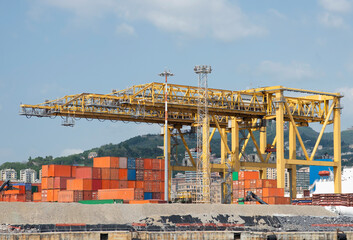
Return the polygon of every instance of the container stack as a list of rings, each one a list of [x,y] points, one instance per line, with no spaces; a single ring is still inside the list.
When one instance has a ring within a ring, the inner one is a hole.
[[[121,199],[126,202],[134,200],[134,204],[138,200],[159,200],[164,198],[164,165],[162,159],[150,159],[118,157],[99,157],[93,159],[93,167],[88,167],[57,165],[44,165],[42,168],[42,194],[41,201],[52,202],[75,202],[91,200],[100,200]],[[38,201],[39,195],[35,194],[35,201]]]
[[[312,205],[327,206],[340,206],[353,207],[353,194],[351,193],[347,194],[313,194],[312,199]]]
[[[242,204],[243,200],[246,196],[248,191],[251,191],[264,201],[269,204],[290,204],[290,198],[284,196],[284,188],[277,188],[277,181],[270,179],[260,179],[259,171],[241,171],[239,172],[233,172],[232,178],[233,182],[233,203],[235,204],[239,203]],[[245,201],[244,204],[260,204],[256,201]]]
[[[12,184],[15,189],[13,190],[3,191],[0,196],[0,201],[13,202],[29,202],[33,200],[33,194],[37,194],[37,196],[41,196],[40,190],[41,190],[40,184],[30,183],[12,183]]]

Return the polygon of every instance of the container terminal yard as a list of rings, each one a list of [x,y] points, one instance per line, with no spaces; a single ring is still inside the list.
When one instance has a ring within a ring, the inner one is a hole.
[[[2,182],[0,204],[2,210],[0,239],[353,239],[353,215],[346,214],[353,205],[353,193],[342,194],[341,179],[341,134],[340,119],[341,115],[340,94],[276,86],[244,90],[224,90],[208,88],[207,76],[211,71],[211,66],[196,66],[194,70],[199,75],[198,87],[168,84],[166,79],[173,74],[166,71],[159,75],[165,77],[165,83],[152,83],[134,86],[120,91],[114,90],[108,94],[98,94],[84,93],[66,96],[35,105],[22,104],[20,114],[29,117],[63,117],[63,125],[71,126],[76,118],[151,123],[163,125],[164,145],[164,159],[128,158],[121,156],[96,156],[91,166],[42,165],[41,184],[13,183],[9,181]],[[297,166],[327,166],[333,168],[334,194],[317,194],[297,198]],[[193,190],[186,193],[189,204],[171,202],[171,184],[174,171],[195,171]],[[332,161],[319,161],[315,156],[326,127],[333,124],[333,145],[334,152]],[[171,165],[171,134],[179,134],[190,159],[191,165]],[[320,123],[322,127],[313,150],[309,155],[298,129],[313,123]],[[210,163],[210,142],[217,130],[221,138],[221,163]],[[222,178],[221,189],[221,203],[212,204],[211,176],[215,172]],[[197,136],[196,156],[191,150],[184,138],[183,128],[194,129]],[[260,162],[249,161],[245,153],[249,141],[253,142]],[[276,136],[268,143],[267,128],[269,121],[275,122]],[[277,179],[267,179],[266,170],[270,168],[277,170]],[[284,191],[286,170],[289,174],[290,191],[287,196]],[[284,138],[284,124],[289,127],[289,138]],[[303,152],[304,157],[297,157],[297,142]],[[285,155],[285,141],[288,141],[289,155]],[[275,161],[269,161],[272,155]]]

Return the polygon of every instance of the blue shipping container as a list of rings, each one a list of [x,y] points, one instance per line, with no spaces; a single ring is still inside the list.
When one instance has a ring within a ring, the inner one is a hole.
[[[128,169],[128,180],[131,181],[136,181],[136,170],[132,169]]]
[[[127,163],[127,168],[130,169],[136,169],[136,162],[135,158],[128,158]]]
[[[148,200],[152,199],[152,192],[145,192],[144,195],[144,200]]]

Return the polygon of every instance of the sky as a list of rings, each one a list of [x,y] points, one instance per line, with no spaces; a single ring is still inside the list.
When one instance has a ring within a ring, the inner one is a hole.
[[[158,74],[167,68],[176,75],[168,80],[172,83],[197,86],[198,81],[193,69],[195,65],[211,65],[213,70],[208,79],[209,88],[240,90],[257,87],[283,85],[281,86],[331,92],[343,93],[342,130],[352,127],[353,108],[351,103],[353,99],[353,0],[302,0],[292,1],[270,0],[257,1],[221,0],[74,0],[28,0],[16,1],[0,0],[0,163],[11,161],[25,162],[29,157],[46,156],[65,156],[110,143],[115,144],[135,136],[150,133],[160,133],[161,126],[143,124],[78,120],[73,128],[61,126],[61,119],[37,118],[28,119],[19,115],[20,104],[39,104],[46,100],[84,92],[105,94],[110,93],[112,89],[121,90],[133,85],[164,81]]]

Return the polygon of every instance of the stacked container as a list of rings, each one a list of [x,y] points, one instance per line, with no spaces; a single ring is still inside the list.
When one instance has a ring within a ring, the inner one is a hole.
[[[233,172],[233,203],[237,203],[246,197],[248,191],[251,191],[264,201],[269,204],[290,204],[290,198],[284,196],[284,188],[277,188],[277,180],[269,179],[260,179],[259,172],[257,171],[241,171],[239,172]],[[259,204],[258,202],[254,201],[245,201],[245,204]]]
[[[72,166],[66,165],[43,165],[42,168],[42,182],[41,186],[42,190],[42,202],[54,202],[58,201],[58,195],[61,190],[65,190],[67,186],[66,187],[67,181],[68,179],[72,179]]]

